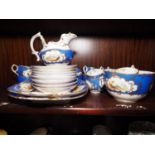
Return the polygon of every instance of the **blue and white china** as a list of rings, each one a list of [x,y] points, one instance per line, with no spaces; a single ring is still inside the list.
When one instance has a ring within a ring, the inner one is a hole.
[[[140,70],[136,69],[132,66],[130,69],[128,66],[128,68],[112,69],[109,68],[105,70],[105,83],[107,90],[117,101],[129,103],[133,103],[146,96],[151,89],[153,85],[155,74],[154,72]]]
[[[83,78],[83,74],[80,68],[77,68],[76,70],[77,80],[78,84],[79,83],[84,80]]]
[[[18,91],[19,94],[23,92],[27,92],[25,93],[30,92],[32,92],[33,88],[30,82],[24,81],[26,82],[22,82],[18,84],[16,84],[8,88],[9,91],[13,93],[17,93]]]
[[[31,79],[33,87],[37,90],[42,92],[44,93],[49,92],[54,94],[60,92],[66,91],[70,91],[77,87],[77,78],[76,67],[72,65],[53,65],[49,66],[33,66],[31,67],[32,73]],[[63,67],[60,67],[61,66]]]
[[[37,60],[38,61],[42,61],[44,65],[59,64],[68,64],[72,61],[74,54],[74,52],[70,49],[69,44],[71,40],[77,37],[78,36],[72,33],[65,33],[61,35],[60,40],[56,42],[52,41],[47,43],[46,42],[44,38],[41,34],[40,32],[32,36],[32,37],[30,41],[30,46],[33,54],[36,56]],[[43,46],[42,50],[40,52],[35,50],[34,47],[34,42],[36,38],[40,38],[41,41]]]
[[[85,92],[82,94],[76,96],[70,97],[71,96],[65,97],[57,96],[53,97],[53,96],[48,97],[50,96],[46,97],[36,97],[24,96],[16,94],[9,94],[10,97],[21,100],[26,100],[34,102],[33,101],[35,102],[33,103],[37,102],[45,103],[48,102],[49,104],[53,104],[54,101],[55,104],[55,100],[57,103],[57,101],[61,102],[75,100],[75,99],[79,99],[87,95],[88,91],[86,92]],[[51,102],[52,100],[53,102]]]
[[[134,67],[134,65],[130,66],[132,67],[125,67],[116,69],[115,73],[116,71],[116,73],[129,74],[137,74],[139,70]]]
[[[88,92],[88,88],[86,84],[84,83],[86,82],[82,82],[78,85],[77,86],[73,91],[68,91],[55,93],[55,94],[47,92],[43,93],[36,90],[32,87],[31,83],[25,82],[21,82],[23,83],[16,84],[12,86],[8,87],[8,91],[11,93],[16,95],[17,96],[35,97],[41,98],[42,97],[48,97],[52,99],[53,98],[59,97],[62,98],[67,98],[65,97],[69,98],[69,96],[72,100],[72,97],[80,96],[87,93]]]
[[[82,80],[83,80],[83,76],[82,72],[80,68],[78,68],[76,69],[77,77]]]
[[[30,67],[26,66],[13,64],[11,67],[11,70],[18,76],[18,80],[19,84],[21,82],[27,81],[30,81],[31,77],[30,79],[31,74],[31,70]]]
[[[102,89],[104,85],[104,71],[103,67],[97,68],[84,66],[83,69],[84,75],[84,79],[86,82],[89,88],[92,93],[97,93],[101,92]]]
[[[77,65],[68,65],[54,64],[55,65],[43,66],[37,65],[39,66],[36,65],[35,67],[34,65],[30,67],[32,68],[30,69],[33,69],[33,71],[41,73],[45,72],[50,74],[51,72],[51,74],[56,71],[59,72],[67,73],[73,71],[71,72],[76,72]]]

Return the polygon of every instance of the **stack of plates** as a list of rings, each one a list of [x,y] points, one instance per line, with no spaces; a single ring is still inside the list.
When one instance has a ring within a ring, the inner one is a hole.
[[[63,101],[77,99],[82,97],[86,95],[88,91],[88,88],[85,82],[83,81],[77,83],[77,79],[76,70],[77,69],[76,65],[54,65],[50,66],[33,66],[31,67],[32,71],[32,75],[31,78],[32,82],[23,82],[9,87],[8,90],[10,92],[9,96],[10,96],[17,99],[36,101]]]
[[[9,87],[8,90],[10,92],[9,96],[14,98],[17,99],[35,101],[62,101],[78,99],[86,95],[88,91],[88,88],[85,82],[80,82],[82,83],[78,84],[76,88],[72,91],[61,92],[53,94],[49,92],[40,92],[36,90],[32,87],[30,83],[22,82],[24,83],[16,84],[14,85]]]
[[[53,65],[51,66],[33,66],[31,67],[32,71],[32,77],[31,75],[32,82],[32,86],[37,90],[44,93],[49,92],[53,94],[56,94],[61,92],[70,91],[74,90],[77,86],[76,66],[77,65]]]

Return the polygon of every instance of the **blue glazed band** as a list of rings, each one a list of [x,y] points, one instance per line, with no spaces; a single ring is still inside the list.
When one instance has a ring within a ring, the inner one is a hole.
[[[71,50],[66,50],[52,49],[53,50],[48,50],[39,52],[39,56],[41,60],[42,60],[44,64],[57,64],[66,63],[70,63],[72,61],[74,54],[75,53]],[[66,59],[60,62],[48,62],[43,60],[43,56],[47,53],[45,52],[55,51],[56,50],[60,52],[60,53],[65,55]]]
[[[133,81],[136,86],[137,84],[138,88],[136,91],[130,92],[121,92],[119,93],[125,94],[129,94],[133,95],[131,94],[140,95],[147,94],[151,87],[152,87],[154,79],[154,74],[126,74],[116,73],[108,71],[105,71],[105,80],[107,81],[112,77],[116,76],[127,81]],[[117,91],[109,89],[107,86],[107,90],[108,88],[109,90],[115,92],[119,92]]]

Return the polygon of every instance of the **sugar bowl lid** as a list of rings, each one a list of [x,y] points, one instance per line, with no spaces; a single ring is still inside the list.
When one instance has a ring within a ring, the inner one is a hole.
[[[115,70],[116,73],[127,74],[136,74],[140,71],[136,68],[135,67],[133,64],[131,67],[125,67],[119,68]]]

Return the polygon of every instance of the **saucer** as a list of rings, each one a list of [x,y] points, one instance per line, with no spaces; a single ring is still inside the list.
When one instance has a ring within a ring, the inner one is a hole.
[[[34,89],[35,88],[29,89],[29,86],[28,89],[26,89],[22,90],[20,86],[21,84],[25,84],[25,82],[19,84],[15,84],[15,85],[9,87],[8,90],[9,92],[14,94],[19,95],[30,97],[40,97],[38,98],[45,97],[47,98],[52,97],[75,97],[85,93],[86,92],[88,92],[88,88],[85,82],[83,81],[81,81],[73,91],[68,91],[56,93],[55,94],[48,92],[40,92]]]
[[[73,100],[81,98],[85,96],[88,92],[88,89],[87,91],[79,95],[70,97],[51,97],[53,96],[45,97],[32,97],[24,96],[17,94],[9,94],[9,96],[16,99],[25,100],[37,102],[42,102],[46,101],[44,102],[52,101],[56,101],[54,102],[58,101],[61,102]]]

